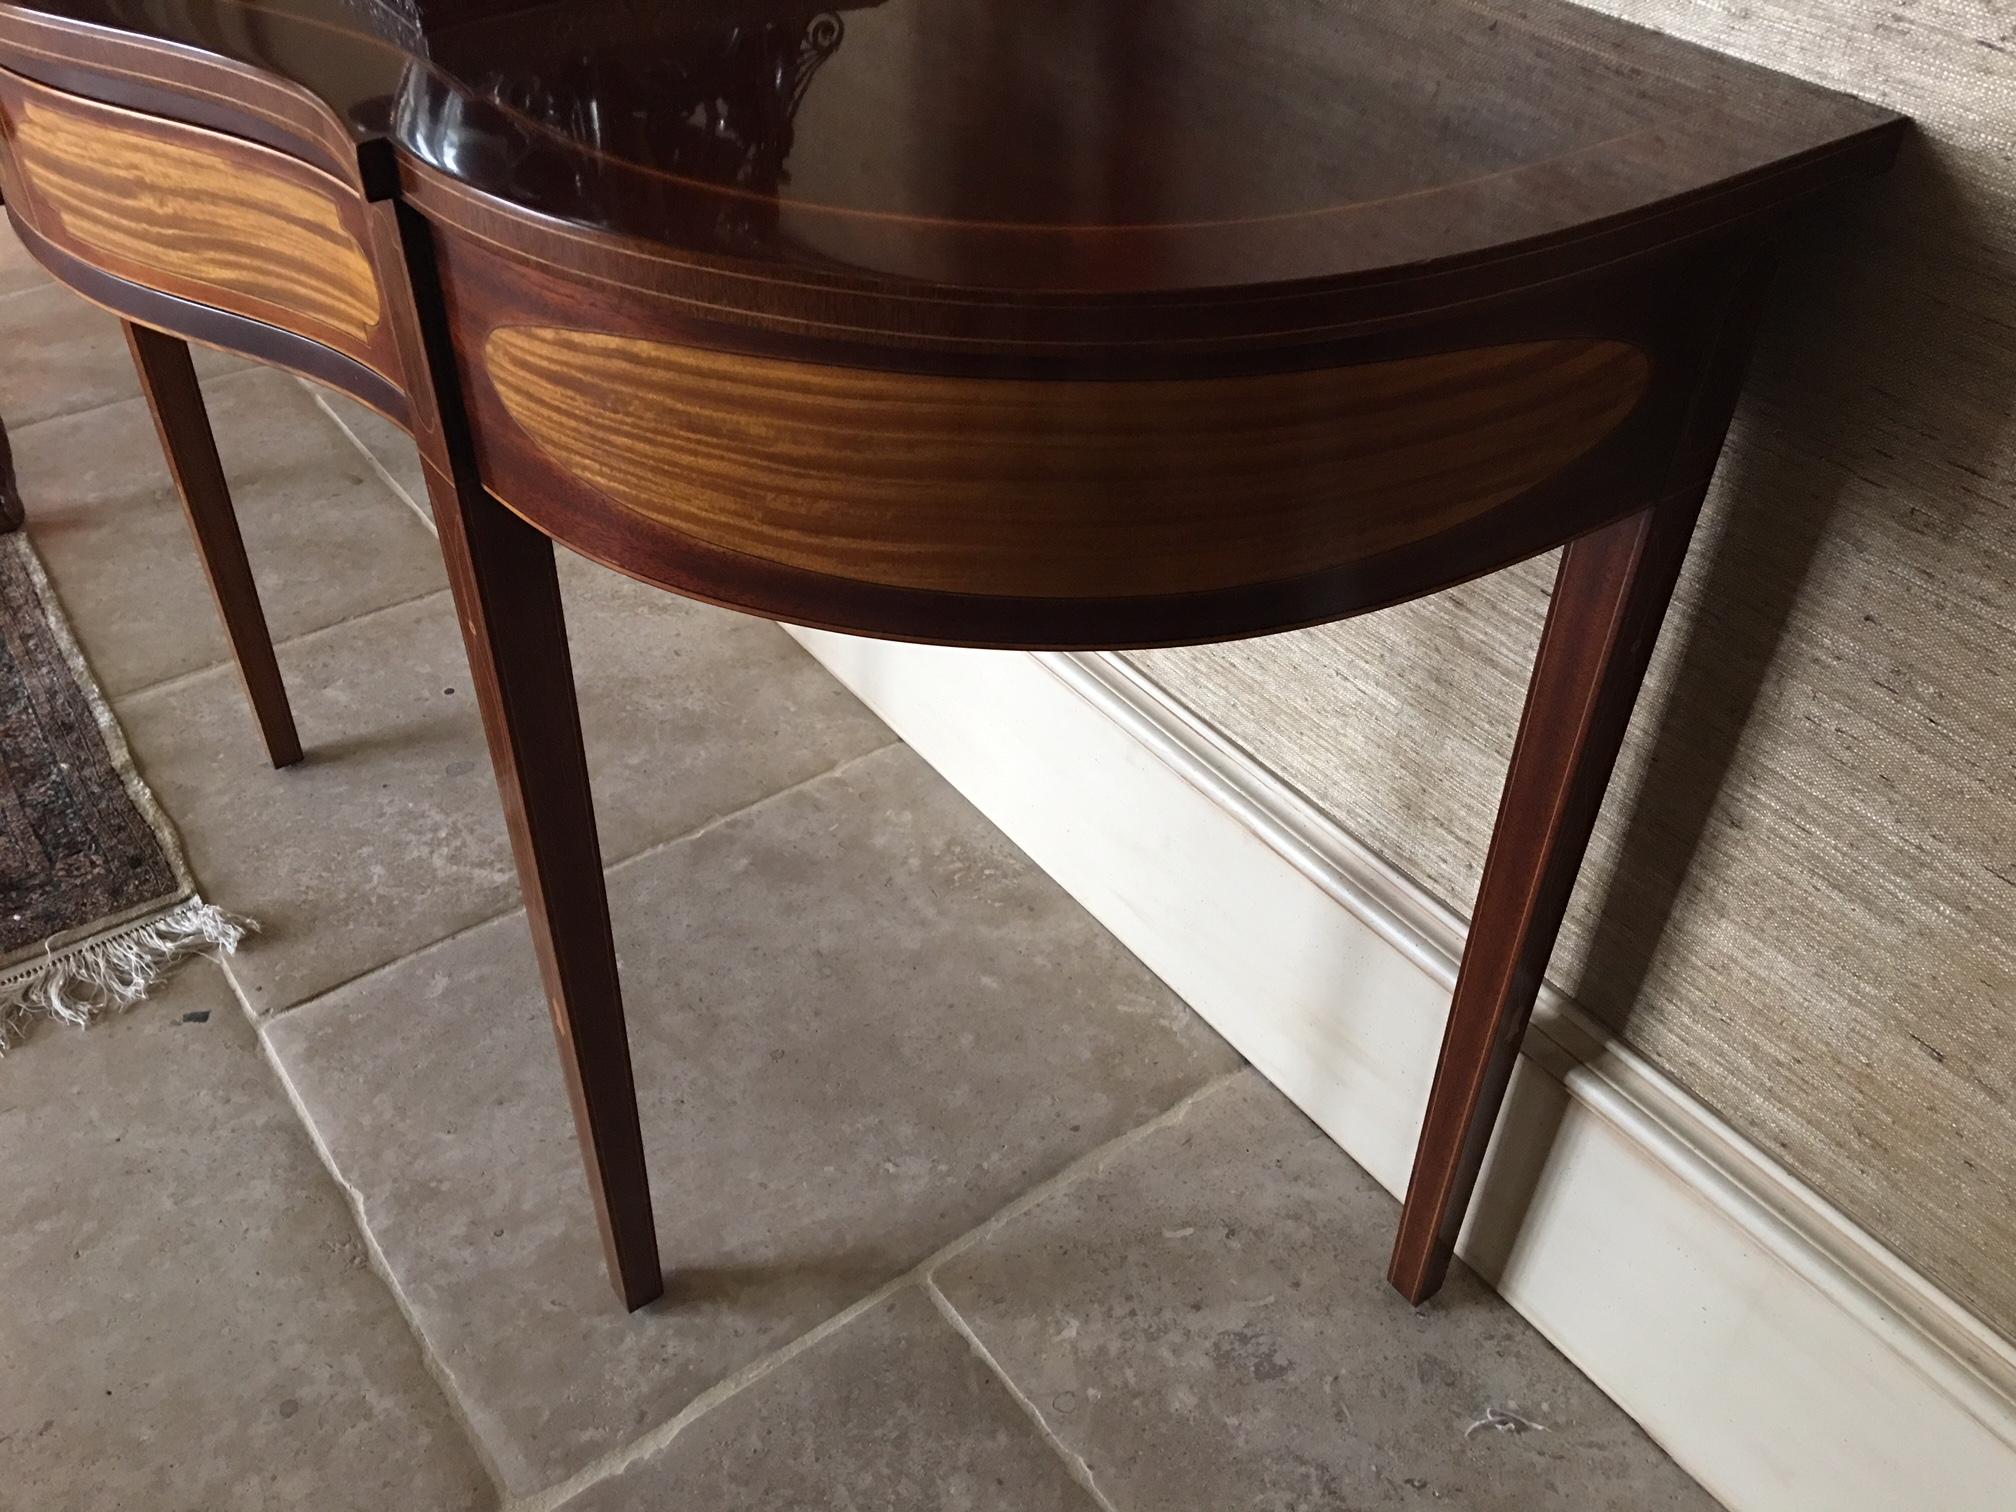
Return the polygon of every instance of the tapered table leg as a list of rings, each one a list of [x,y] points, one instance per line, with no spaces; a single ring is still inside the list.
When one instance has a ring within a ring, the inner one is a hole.
[[[435,476],[430,488],[506,815],[612,1282],[625,1305],[633,1311],[660,1296],[663,1286],[599,846],[551,541],[481,493],[464,494]]]
[[[0,533],[7,533],[19,528],[24,520],[24,508],[15,474],[10,444],[3,424],[0,424]]]
[[[664,1292],[591,790],[551,541],[485,493],[477,478],[426,226],[412,211],[390,203],[374,207],[373,244],[390,302],[430,496],[515,855],[519,877],[595,1207],[608,1272],[620,1300],[634,1312]]]
[[[1607,526],[1570,544],[1564,553],[1480,886],[1389,1272],[1389,1279],[1411,1302],[1420,1303],[1440,1287],[1600,805],[1699,511],[1701,494],[1694,493]]]
[[[0,424],[0,533],[9,533],[19,528],[24,522],[25,512],[15,473],[10,444],[3,424]]]
[[[281,768],[301,761],[302,751],[283,682],[188,349],[180,339],[125,322],[126,337],[249,700],[273,765]]]

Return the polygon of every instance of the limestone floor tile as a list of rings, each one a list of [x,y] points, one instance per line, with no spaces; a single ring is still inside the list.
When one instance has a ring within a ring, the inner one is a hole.
[[[1616,1406],[1460,1265],[1437,1300],[1417,1314],[1382,1279],[1398,1206],[1272,1088],[1250,1071],[1213,1090],[1085,1180],[1050,1196],[938,1270],[934,1282],[1117,1509],[1308,1509],[1441,1505],[1473,1512],[1663,1512],[1716,1506]],[[1479,1426],[1494,1409],[1532,1427]]]
[[[0,1506],[25,1512],[268,1512],[280,1508],[368,1512],[395,1505],[444,1512],[495,1506],[497,1493],[451,1413],[382,1279],[371,1270],[347,1205],[321,1165],[215,965],[196,961],[135,1012],[86,1033],[43,1027],[0,1065]]]
[[[661,1449],[564,1503],[563,1512],[656,1512],[673,1507],[728,1512],[1096,1512],[1096,1506],[994,1375],[919,1291],[906,1287],[688,1425]]]
[[[0,215],[0,297],[27,289],[40,287],[49,281],[48,276],[28,254],[4,218]]]
[[[445,591],[285,644],[279,657],[308,756],[302,765],[272,770],[250,723],[235,672],[221,667],[114,701],[139,769],[179,828],[192,866],[208,897],[259,922],[260,930],[229,965],[256,1013],[287,1006],[509,907],[516,895],[505,832],[449,598]]]
[[[350,436],[353,444],[363,449],[380,466],[413,508],[423,511],[429,510],[427,487],[417,448],[404,430],[346,394],[317,386],[314,394]]]
[[[613,869],[612,895],[663,1257],[674,1277],[666,1300],[626,1317],[609,1293],[523,916],[498,920],[268,1023],[268,1038],[477,1430],[514,1493],[556,1482],[676,1413],[703,1391],[899,1275],[1046,1177],[1238,1063],[1220,1040],[912,753],[900,746],[871,755],[702,833]]]
[[[885,725],[772,622],[690,601],[628,578],[563,550],[557,555],[605,861],[627,857],[838,764],[896,742]]]
[[[102,685],[113,697],[228,659],[229,650],[146,406],[137,398],[83,414],[53,419],[15,433],[15,451],[29,508],[29,528]],[[210,380],[204,390],[269,627],[283,640],[446,587],[435,539],[295,380],[274,370],[253,368]]]
[[[142,771],[184,833],[194,871],[214,900],[257,919],[263,930],[230,967],[258,1013],[289,1006],[516,905],[516,881],[452,603],[445,591],[286,644],[280,656],[309,757],[300,768],[273,772],[251,732],[235,675],[224,667],[120,700],[116,706]],[[773,625],[680,600],[599,571],[569,594],[581,698],[606,855],[619,858],[684,832],[891,740],[885,728]]]
[[[0,349],[7,357],[0,365],[0,419],[11,433],[36,421],[91,409],[139,394],[139,387],[118,319],[57,284],[46,283],[0,300]],[[198,374],[210,376],[246,366],[244,359],[193,346]],[[31,516],[35,506],[31,496],[26,503]]]

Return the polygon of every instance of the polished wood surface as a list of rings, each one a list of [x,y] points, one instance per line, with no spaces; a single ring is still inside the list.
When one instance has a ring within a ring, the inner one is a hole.
[[[1705,347],[1683,436],[1666,462],[1668,485],[1654,505],[1569,542],[1562,556],[1475,905],[1388,1274],[1396,1288],[1418,1305],[1441,1287],[1617,757],[1733,414],[1776,262],[1761,255],[1743,265]]]
[[[883,0],[819,10],[775,0],[571,0],[0,0],[0,174],[25,245],[60,279],[130,319],[334,381],[409,427],[421,443],[614,1282],[632,1307],[662,1284],[550,539],[646,582],[774,618],[874,635],[997,647],[1121,647],[1265,633],[1377,609],[1569,544],[1478,907],[1391,1275],[1417,1301],[1438,1283],[1736,392],[1779,227],[1816,197],[1888,164],[1905,124],[1875,107],[1553,0],[1177,0],[1155,7],[1069,0]]]
[[[1417,1304],[1441,1288],[1464,1217],[1652,647],[1692,532],[1700,496],[1693,493],[1572,542],[1563,556],[1462,962],[1389,1272],[1391,1282]]]
[[[7,533],[19,528],[25,519],[25,508],[19,489],[9,440],[3,424],[0,424],[0,533]]]
[[[475,473],[465,406],[456,384],[449,329],[437,304],[422,304],[412,292],[435,284],[431,230],[419,216],[389,202],[374,208],[372,231],[383,267],[406,275],[394,283],[393,325],[407,370],[418,377],[412,395],[414,430],[503,806],[610,1277],[625,1308],[634,1311],[660,1296],[663,1286],[615,952],[552,541],[486,496]]]
[[[1842,154],[1880,154],[1896,119],[1863,103],[1556,0],[1353,0],[1349,3],[1073,0],[888,0],[820,6],[781,0],[693,0],[673,6],[598,0],[405,5],[298,0],[16,0],[5,11],[151,39],[160,50],[126,66],[137,89],[192,53],[254,70],[325,104],[329,136],[395,137],[409,156],[511,204],[694,254],[824,279],[1062,295],[1244,288],[1377,277],[1433,263],[1499,264],[1514,246],[1581,261],[1664,242],[1678,224],[1712,225],[1840,176]],[[77,51],[45,28],[33,40],[46,56]],[[265,99],[263,115],[293,117],[293,108]]]
[[[1667,253],[1490,303],[1326,327],[1322,340],[1171,341],[1159,318],[1129,347],[976,348],[972,335],[928,346],[786,329],[781,316],[812,301],[801,289],[774,291],[762,324],[699,315],[674,257],[521,216],[508,248],[499,214],[416,169],[409,202],[430,220],[483,484],[521,516],[590,557],[677,592],[799,624],[942,643],[1070,649],[1218,639],[1314,623],[1404,600],[1523,558],[1654,501],[1666,480],[1659,464],[1685,430],[1694,378],[1744,239],[1691,240]],[[920,318],[940,337],[944,310],[920,303]]]
[[[0,421],[0,533],[7,533],[19,528],[25,520],[25,508],[19,490],[9,438],[5,429],[4,421]]]
[[[278,769],[301,761],[302,751],[285,688],[187,346],[182,341],[145,327],[124,323],[124,330],[144,395],[152,415],[257,724],[273,765]]]
[[[349,394],[401,425],[408,423],[406,391],[379,372],[314,339],[213,306],[165,293],[103,271],[51,242],[10,210],[8,219],[15,236],[41,265],[74,291],[124,320],[180,336],[191,342],[239,354],[304,375]]]
[[[514,325],[492,329],[476,356],[510,416],[553,461],[617,505],[680,536],[809,571],[841,572],[865,582],[936,591],[1063,597],[1191,593],[1304,576],[1432,537],[1525,492],[1589,451],[1634,409],[1650,374],[1646,356],[1624,343],[1578,340],[1512,345],[1347,367],[1245,377],[1104,384],[954,377],[821,367],[582,330]],[[1228,490],[1242,502],[1228,518]]]
[[[337,180],[275,151],[179,123],[72,99],[0,70],[0,129],[6,136],[15,181],[7,203],[50,241],[105,271],[145,286],[293,330],[385,371],[393,367],[389,350],[377,337],[383,307],[375,275],[361,242],[363,202]]]
[[[275,153],[203,137],[193,130],[72,102],[32,84],[10,79],[0,83],[16,165],[30,201],[46,209],[45,231],[56,241],[79,245],[104,266],[136,269],[151,283],[288,324],[299,324],[361,346],[380,319],[381,305],[375,279],[356,236],[344,222],[340,187]]]

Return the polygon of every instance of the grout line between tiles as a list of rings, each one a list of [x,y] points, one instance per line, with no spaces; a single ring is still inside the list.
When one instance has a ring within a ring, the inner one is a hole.
[[[1018,1385],[939,1288],[933,1276],[927,1275],[920,1280],[921,1287],[947,1324],[965,1340],[973,1354],[1002,1385],[1039,1434],[1063,1463],[1067,1471],[1103,1512],[1119,1512],[1114,1504],[1097,1484],[1090,1467],[1081,1456],[1060,1438],[1044,1417],[1039,1407]]]
[[[261,1024],[261,1018],[252,1004],[251,997],[233,969],[234,952],[228,955],[221,950],[206,953],[217,963],[225,978],[228,987],[256,1034]]]
[[[365,609],[344,619],[274,642],[276,652],[313,641],[320,637],[355,626],[381,615],[407,608],[452,593],[446,585],[426,590],[411,597]],[[228,655],[222,660],[120,693],[112,700],[115,707],[136,699],[170,691],[177,691],[198,679],[224,671],[236,672],[235,662]]]
[[[603,872],[606,879],[665,850],[692,841],[729,822],[762,809],[813,784],[903,744],[900,739],[895,739],[850,757],[734,809],[708,819],[692,829],[604,863]],[[315,992],[301,1001],[257,1015],[256,1022],[269,1023],[318,1003],[336,993],[391,970],[412,959],[524,911],[522,900],[386,961],[367,968]]]
[[[1208,1079],[1161,1112],[1075,1159],[1061,1170],[1031,1188],[921,1262],[911,1274],[923,1279],[933,1277],[940,1266],[958,1257],[1051,1196],[1089,1177],[1100,1175],[1115,1160],[1155,1133],[1184,1123],[1195,1107],[1248,1074],[1252,1068],[1243,1064]]]
[[[271,1044],[264,1025],[254,1019],[254,1031],[263,1055],[323,1166],[343,1196],[375,1273],[385,1286],[415,1342],[423,1365],[442,1393],[449,1414],[462,1431],[477,1460],[494,1486],[500,1508],[510,1500],[505,1479],[485,1440],[464,1406],[463,1394],[446,1362],[440,1359],[413,1310],[366,1217],[363,1192],[346,1179],[310,1114],[297,1086]]]
[[[8,423],[9,435],[18,442],[19,438],[29,435],[38,427],[100,414],[108,410],[131,404],[144,404],[144,396],[134,393],[116,396],[72,410],[64,410],[39,416],[35,419],[18,424]]]
[[[104,411],[126,405],[145,405],[145,396],[136,390],[78,408],[40,416],[33,420],[8,427],[10,436],[16,440],[34,431],[37,427],[99,414]],[[219,383],[231,381],[263,371],[259,366],[233,367],[219,373],[199,375],[199,386],[206,388]],[[33,290],[23,290],[10,295],[0,295],[1,302]]]
[[[590,1487],[615,1476],[669,1444],[693,1421],[784,1367],[908,1285],[914,1273],[904,1273],[775,1350],[710,1387],[671,1418],[550,1487],[515,1500],[507,1498],[500,1512],[558,1512],[566,1503]]]
[[[397,498],[404,502],[438,540],[438,530],[430,509],[412,497],[382,460],[331,405],[326,391],[304,379],[303,384],[313,401],[336,426],[339,431],[364,457],[366,461]]]
[[[784,1345],[735,1372],[699,1396],[671,1418],[590,1463],[561,1482],[517,1500],[507,1500],[500,1512],[560,1512],[564,1504],[590,1487],[619,1474],[671,1444],[682,1431],[710,1411],[750,1388],[862,1315],[914,1283],[935,1295],[934,1272],[1041,1202],[1084,1179],[1100,1174],[1112,1161],[1158,1131],[1182,1123],[1197,1105],[1250,1071],[1244,1064],[1205,1082],[1160,1113],[1085,1154],[1031,1188],[906,1271]],[[1115,1512],[1110,1502],[1092,1486],[1098,1505],[1107,1512]],[[1008,1378],[987,1360],[1003,1381]]]
[[[614,875],[671,846],[683,844],[707,834],[738,818],[764,808],[813,784],[853,768],[904,744],[900,739],[892,736],[889,740],[868,750],[855,753],[814,774],[706,821],[678,836],[657,843],[605,864],[605,875]]]
[[[418,514],[431,535],[436,531],[430,515],[419,507],[371,452],[326,403],[315,387],[301,380],[308,394],[348,442],[357,448],[397,500]],[[331,623],[273,642],[277,651],[328,632],[354,625],[381,613],[424,601],[451,590],[444,584],[396,601],[374,606]],[[218,659],[159,680],[123,690],[113,699],[115,703],[165,690],[173,690],[220,669],[236,667],[227,647]],[[10,431],[16,441],[39,426],[93,414],[126,405],[145,405],[144,396],[135,393],[77,410],[46,416]],[[248,366],[202,377],[200,383],[206,390],[213,386],[261,375],[268,370],[255,366]],[[0,293],[0,303],[12,296]]]

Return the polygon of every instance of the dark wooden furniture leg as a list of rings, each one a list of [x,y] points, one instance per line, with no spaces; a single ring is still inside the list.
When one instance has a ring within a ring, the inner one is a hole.
[[[212,432],[186,344],[174,337],[128,322],[123,324],[130,349],[254,714],[273,765],[284,768],[301,760],[302,751],[269,631],[257,593]]]
[[[663,1284],[599,844],[552,541],[498,503],[477,482],[425,224],[410,213],[386,204],[374,229],[413,393],[415,432],[517,864],[518,873],[593,1198],[609,1276],[623,1305],[634,1312],[662,1295]]]
[[[430,477],[436,515],[517,861],[519,875],[596,1209],[609,1275],[624,1305],[634,1311],[662,1295],[663,1285],[599,845],[551,540],[486,496],[442,486]]]
[[[1698,514],[1702,495],[1696,491],[1612,524],[1569,544],[1562,559],[1486,863],[1389,1271],[1391,1283],[1417,1305],[1440,1288],[1560,925]]]
[[[0,423],[0,533],[9,533],[22,526],[25,516],[24,505],[19,492],[9,441],[3,423]]]
[[[0,533],[8,533],[20,527],[24,520],[24,508],[15,474],[10,444],[3,424],[0,424]]]

